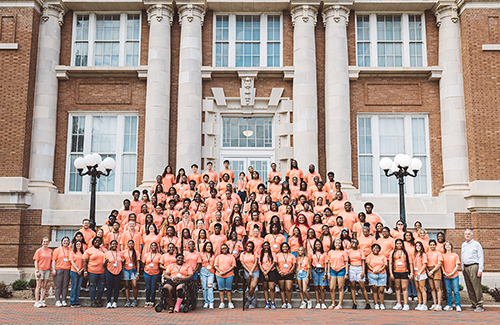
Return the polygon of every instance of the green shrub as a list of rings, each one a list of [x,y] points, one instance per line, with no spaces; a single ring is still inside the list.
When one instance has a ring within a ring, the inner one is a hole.
[[[28,285],[28,282],[25,280],[19,279],[15,281],[11,284],[12,289],[16,291],[23,290],[27,289]]]
[[[484,285],[482,285],[482,292],[484,293],[488,293],[490,289],[488,286]]]
[[[12,295],[12,291],[9,288],[4,282],[0,282],[0,298],[11,298],[13,294]]]
[[[459,291],[463,291],[464,287],[460,284],[459,285]]]
[[[36,279],[30,279],[28,283],[29,287],[34,289],[35,287],[36,289]]]

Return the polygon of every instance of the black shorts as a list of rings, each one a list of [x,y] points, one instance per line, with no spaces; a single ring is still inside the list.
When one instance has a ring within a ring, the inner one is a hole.
[[[290,274],[283,276],[282,276],[278,274],[278,281],[289,281],[287,280],[293,281],[294,279],[294,273],[290,273]]]
[[[172,280],[168,280],[164,282],[166,283],[164,284],[168,284],[171,285],[174,289],[178,288],[176,287],[182,284],[187,284],[187,282],[186,281],[174,282]]]
[[[393,272],[394,277],[395,279],[408,280],[409,278],[409,272]]]
[[[276,269],[274,269],[268,273],[269,280],[266,280],[264,277],[264,272],[262,271],[260,271],[259,280],[263,282],[269,282],[276,283],[278,277]]]

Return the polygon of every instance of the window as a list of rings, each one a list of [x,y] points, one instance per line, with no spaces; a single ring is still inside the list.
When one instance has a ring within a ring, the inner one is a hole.
[[[423,14],[357,14],[356,19],[357,65],[361,67],[419,67],[426,66],[425,44],[424,37],[425,33],[424,24],[424,18]]]
[[[359,115],[358,120],[358,153],[359,187],[361,193],[378,195],[385,194],[398,194],[398,185],[395,177],[386,177],[383,170],[379,166],[380,159],[387,157],[394,159],[397,153],[405,153],[422,161],[422,166],[416,178],[406,177],[406,191],[407,195],[427,195],[430,187],[430,177],[428,177],[429,157],[428,124],[427,116],[375,116]]]
[[[270,148],[273,146],[272,135],[272,117],[250,118],[222,117],[223,131],[222,147],[255,148]]]
[[[242,15],[228,14],[226,15],[215,15],[214,20],[214,65],[218,67],[281,67],[282,47],[281,41],[282,37],[282,28],[281,15]]]
[[[112,157],[116,162],[116,166],[108,177],[101,177],[98,181],[97,190],[101,192],[128,192],[136,188],[137,166],[137,153],[138,119],[137,115],[127,114],[74,114],[70,115],[68,145],[69,155],[67,161],[67,192],[88,192],[90,184],[89,178],[80,176],[73,164],[76,158],[85,156],[86,154],[96,152],[100,154],[102,158]]]
[[[60,243],[63,237],[64,238],[65,236],[69,237],[70,241],[70,243],[74,235],[79,229],[80,228],[70,228],[72,229],[66,228],[58,228],[60,229],[56,229],[52,230],[52,241],[55,242]]]
[[[121,13],[123,14],[75,14],[74,24],[72,66],[139,66],[140,37],[141,14],[133,14]]]

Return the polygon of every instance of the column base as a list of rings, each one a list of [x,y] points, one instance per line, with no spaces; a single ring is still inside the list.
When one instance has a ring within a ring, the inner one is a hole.
[[[33,190],[42,189],[42,188],[53,189],[57,189],[53,182],[52,181],[38,180],[30,180],[28,186],[30,188]]]
[[[470,191],[470,188],[468,183],[456,183],[454,184],[444,184],[442,189],[441,189],[440,193],[445,194],[449,194],[447,193],[454,194],[464,194]]]
[[[21,279],[29,280],[34,274],[34,268],[30,269],[25,269],[13,267],[12,268],[6,267],[4,268],[0,268],[0,281],[2,281],[6,283],[6,284],[10,284],[16,280]]]
[[[149,193],[149,191],[152,187],[153,185],[157,183],[156,180],[143,180],[143,182],[137,187],[142,191],[143,189],[147,189]]]

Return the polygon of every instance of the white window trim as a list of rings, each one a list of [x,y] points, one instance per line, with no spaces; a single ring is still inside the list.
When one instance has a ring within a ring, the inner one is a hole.
[[[142,13],[133,11],[131,12],[115,12],[97,11],[95,12],[74,12],[73,21],[71,51],[71,66],[75,66],[75,49],[76,33],[77,15],[89,15],[88,45],[88,50],[87,67],[93,67],[95,58],[94,57],[95,38],[96,28],[96,16],[100,14],[105,14],[109,15],[120,14],[120,38],[119,63],[118,67],[126,67],[126,46],[125,46],[127,38],[127,14],[139,14],[139,51],[138,66],[140,65],[141,55],[142,29]],[[81,67],[85,69],[85,66]]]
[[[274,153],[276,146],[276,140],[275,142],[276,134],[276,122],[275,115],[253,115],[249,116],[230,114],[220,114],[219,118],[220,128],[220,136],[218,140],[218,145],[221,152],[232,152],[237,151],[246,152],[245,155],[252,154],[253,156],[253,152],[257,152],[261,153],[272,152],[274,157]],[[224,127],[223,122],[223,118],[272,118],[272,135],[271,137],[272,143],[271,147],[247,147],[249,148],[241,147],[223,147],[223,140],[224,132],[223,134]],[[257,156],[260,154],[256,154]]]
[[[117,116],[117,134],[115,158],[116,165],[113,171],[115,175],[115,190],[107,192],[106,191],[98,192],[101,195],[111,195],[116,194],[127,193],[130,191],[122,191],[122,170],[124,151],[123,152],[125,119],[126,116],[133,116],[137,117],[137,125],[139,128],[139,117],[138,113],[124,112],[103,112],[94,111],[90,112],[69,112],[67,136],[66,166],[65,173],[65,194],[74,194],[78,195],[85,194],[89,194],[90,177],[84,176],[82,180],[82,191],[69,191],[70,176],[71,160],[72,118],[76,116],[85,116],[85,128],[84,139],[83,156],[91,153],[92,132],[86,130],[92,130],[92,121],[94,116]],[[138,159],[138,149],[135,153]]]
[[[278,12],[274,13],[251,13],[247,12],[231,13],[219,12],[213,15],[213,34],[212,41],[213,39],[212,50],[213,55],[212,62],[212,66],[215,67],[216,57],[216,23],[217,16],[225,15],[229,16],[228,22],[229,26],[228,45],[228,66],[225,68],[252,68],[250,67],[236,67],[235,63],[236,61],[236,53],[235,49],[236,39],[235,33],[236,25],[236,16],[241,15],[259,15],[261,24],[260,37],[260,66],[255,68],[267,68],[267,46],[268,42],[267,35],[267,16],[280,16],[280,63],[279,67],[283,67],[283,14]]]
[[[427,54],[426,27],[425,14],[422,12],[371,12],[355,11],[355,22],[356,64],[359,68],[358,62],[357,47],[358,42],[357,23],[357,19],[358,15],[369,15],[370,53],[370,67],[378,67],[377,34],[377,15],[402,15],[402,36],[403,50],[402,48],[403,67],[410,67],[409,32],[409,15],[420,15],[422,19],[422,67],[427,67]],[[382,68],[391,69],[395,67],[379,67]]]
[[[427,193],[423,194],[414,194],[414,178],[409,176],[405,178],[405,195],[412,197],[428,197],[432,196],[431,168],[430,159],[431,161],[430,150],[429,125],[429,115],[424,113],[420,114],[416,113],[410,114],[388,114],[358,113],[356,120],[357,128],[359,128],[358,123],[358,117],[371,117],[371,124],[372,154],[363,154],[363,156],[372,156],[373,186],[373,193],[362,193],[363,196],[370,197],[395,197],[399,195],[398,193],[391,194],[389,193],[381,193],[381,177],[387,177],[381,174],[380,164],[379,124],[378,119],[381,117],[395,117],[399,118],[404,117],[405,149],[404,153],[413,157],[413,147],[411,129],[411,118],[424,117],[425,119],[426,152],[427,189]],[[357,156],[359,158],[359,137],[356,133],[358,149]],[[358,160],[358,184],[360,179],[359,159]]]

